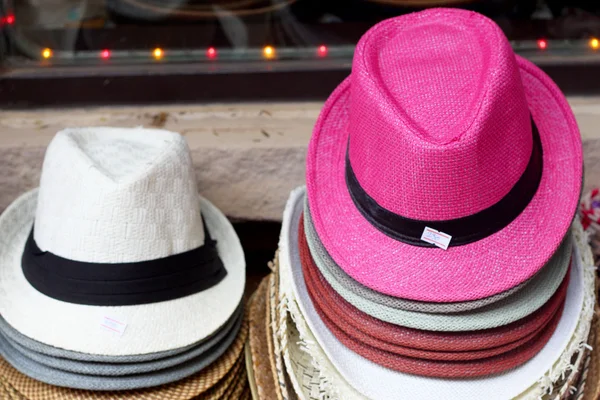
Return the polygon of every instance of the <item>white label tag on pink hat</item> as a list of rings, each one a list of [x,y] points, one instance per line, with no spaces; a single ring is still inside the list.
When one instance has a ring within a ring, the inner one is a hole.
[[[447,249],[452,238],[453,237],[447,234],[428,227],[425,227],[421,237],[421,240],[434,245],[447,251]]]
[[[127,326],[127,322],[123,318],[119,318],[114,316],[103,316],[100,325],[101,329],[110,333],[117,336],[121,337],[125,331]]]

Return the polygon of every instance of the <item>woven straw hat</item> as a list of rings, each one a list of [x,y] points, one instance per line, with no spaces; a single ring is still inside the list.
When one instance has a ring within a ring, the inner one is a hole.
[[[510,368],[525,361],[528,353],[531,357],[535,348],[545,345],[542,338],[549,338],[560,317],[565,298],[568,281],[563,282],[559,290],[545,308],[548,316],[540,319],[541,323],[524,332],[517,330],[518,336],[506,329],[500,343],[494,343],[495,335],[490,334],[490,340],[479,341],[480,332],[467,332],[464,338],[458,334],[440,335],[433,351],[428,348],[426,337],[431,337],[433,333],[404,329],[393,329],[399,336],[395,341],[401,341],[401,345],[378,339],[370,334],[371,322],[361,326],[364,317],[356,318],[356,314],[351,311],[346,314],[341,310],[336,310],[337,304],[331,304],[322,300],[331,295],[331,289],[324,285],[317,275],[317,271],[313,264],[304,238],[300,235],[299,241],[300,258],[304,277],[309,295],[314,306],[321,319],[333,334],[343,343],[365,357],[374,361],[379,360],[392,369],[428,376],[465,377],[476,374],[487,375],[494,371]],[[448,350],[471,339],[473,347],[470,351],[439,351],[440,348]],[[479,342],[484,346],[476,346]],[[444,336],[448,343],[443,340]],[[300,229],[302,235],[302,225]]]
[[[316,399],[320,400],[322,396],[332,399],[366,399],[348,384],[329,360],[308,327],[292,295],[283,294],[280,299],[280,308],[285,309],[284,315],[293,315],[295,320],[285,316],[278,325],[278,330],[286,345],[285,355],[288,359],[287,364],[291,366],[290,375],[294,376],[295,382],[302,382],[299,386],[301,398],[310,398],[310,393],[317,393]],[[575,384],[579,376],[583,376],[585,368],[584,363],[590,358],[591,352],[584,350],[577,352],[576,361],[567,368],[558,371],[558,378],[552,385],[552,392],[543,396],[543,400],[566,400],[568,396],[574,393],[573,388],[577,386],[577,393],[583,393],[581,378],[577,384]],[[539,382],[514,398],[514,400],[529,400],[538,399],[547,389]],[[273,275],[277,277],[279,270],[279,261],[277,255],[274,261],[275,266]],[[594,347],[593,336],[594,330],[592,328],[588,342]],[[496,339],[506,336],[504,332],[498,331]],[[477,343],[481,343],[479,336],[469,339]],[[419,343],[422,339],[410,339],[411,343]],[[300,326],[303,333],[301,338],[296,325]],[[459,351],[464,350],[465,346],[455,349]],[[323,372],[316,365],[325,367]],[[424,344],[430,345],[432,341],[428,340]],[[450,342],[450,337],[445,339]],[[355,316],[350,315],[351,319]],[[596,397],[587,397],[591,399]]]
[[[0,216],[0,234],[4,239],[0,247],[0,313],[8,324],[25,336],[42,343],[66,350],[104,356],[124,356],[163,352],[196,344],[219,330],[230,318],[240,303],[245,283],[245,264],[243,251],[235,232],[225,216],[212,204],[198,195],[189,149],[181,135],[161,130],[106,128],[83,128],[60,131],[48,147],[42,171],[40,188],[22,195]],[[124,291],[122,296],[107,295],[117,286]],[[71,285],[71,279],[78,279],[77,285]]]
[[[371,302],[383,305],[390,308],[410,311],[430,313],[454,313],[474,310],[497,302],[521,290],[525,290],[530,283],[535,277],[513,288],[489,297],[467,302],[437,303],[414,301],[386,295],[364,286],[344,272],[333,260],[324,247],[315,231],[307,201],[305,204],[304,217],[305,235],[315,262],[319,267],[332,281],[336,281],[342,293],[350,293],[355,296],[361,297]]]
[[[129,370],[129,374],[107,376],[107,368],[96,366],[92,363],[85,363],[81,371],[66,371],[56,366],[64,368],[68,362],[60,359],[54,359],[30,352],[25,353],[13,343],[9,342],[5,337],[0,337],[0,352],[7,361],[21,372],[35,379],[45,383],[72,388],[90,390],[125,390],[147,388],[177,381],[205,369],[225,352],[234,341],[243,321],[242,318],[238,318],[236,325],[210,349],[205,353],[176,365],[166,368],[151,370],[147,372],[135,372],[131,370],[142,369],[136,365],[115,364],[111,370]]]
[[[288,299],[287,306],[295,321],[304,318],[317,343],[338,373],[360,393],[370,398],[393,399],[401,392],[405,398],[421,398],[442,397],[446,399],[505,399],[517,396],[539,381],[553,382],[559,379],[559,375],[570,366],[572,355],[581,349],[589,333],[594,300],[594,276],[589,248],[584,241],[581,226],[577,220],[574,224],[575,243],[573,263],[563,314],[554,333],[544,348],[528,362],[506,373],[478,379],[446,380],[406,374],[393,371],[375,364],[359,356],[340,343],[323,323],[316,312],[308,294],[302,275],[297,243],[299,224],[303,207],[304,188],[292,192],[285,211],[280,242],[280,267],[282,292]],[[308,339],[304,344],[311,354],[312,344]],[[291,305],[294,301],[297,305],[295,310]],[[317,362],[323,358],[317,356]]]
[[[515,55],[506,37],[494,22],[477,13],[450,9],[433,9],[386,20],[371,28],[359,41],[354,56],[351,75],[329,96],[314,129],[307,155],[307,195],[315,230],[332,259],[352,278],[371,289],[396,297],[427,302],[464,302],[488,297],[504,292],[530,279],[547,263],[565,237],[577,208],[582,180],[582,154],[580,134],[567,101],[554,83],[535,65]],[[430,239],[452,236],[446,251],[420,239],[429,227]]]
[[[246,317],[234,342],[221,357],[201,372],[177,382],[152,388],[117,392],[103,391],[93,391],[70,389],[46,384],[22,374],[4,360],[0,358],[0,374],[4,379],[4,383],[8,384],[27,400],[112,400],[116,399],[135,400],[187,400],[199,398],[214,399],[220,398],[212,395],[231,375],[235,367],[239,366],[238,375],[245,379],[245,371],[243,367],[243,350],[248,334],[248,322]]]
[[[255,387],[254,398],[269,400],[275,397],[280,398],[279,390],[271,365],[269,353],[269,342],[272,338],[267,331],[267,327],[271,322],[267,317],[267,310],[270,306],[268,297],[270,276],[263,279],[254,294],[249,306],[250,324],[247,359],[250,384],[254,383]]]
[[[86,360],[89,355],[82,353],[68,352],[30,339],[19,333],[5,323],[0,323],[0,337],[16,356],[22,357],[49,368],[43,368],[75,373],[75,375],[92,375],[116,378],[110,380],[114,384],[118,383],[120,377],[126,375],[136,375],[140,382],[151,375],[156,379],[166,379],[179,371],[191,367],[199,370],[220,356],[226,348],[227,343],[235,338],[243,320],[243,309],[241,305],[229,321],[217,332],[199,344],[176,354],[158,358],[157,353],[150,353],[143,356],[153,356],[157,359],[145,361],[130,361],[124,362],[121,357],[116,357],[113,362],[108,361]],[[1,328],[7,328],[6,332]]]
[[[527,290],[520,290],[506,297],[487,306],[460,313],[445,314],[437,314],[403,310],[376,303],[353,292],[346,289],[322,263],[315,263],[322,275],[338,294],[348,302],[363,312],[380,320],[399,325],[417,329],[448,331],[463,331],[488,329],[509,324],[530,315],[544,305],[556,291],[567,273],[570,263],[572,243],[571,238],[567,237],[545,267],[526,283]],[[319,253],[314,253],[316,261]]]
[[[282,309],[279,287],[279,267],[278,250],[271,266],[272,272],[269,284],[269,300],[268,319],[271,323],[266,327],[272,336],[271,346],[269,346],[269,357],[273,373],[276,378],[276,385],[280,389],[276,392],[278,399],[281,394],[281,400],[296,400],[298,397],[294,391],[290,376],[285,368],[284,361],[284,356],[286,340],[282,340],[281,334],[285,331],[285,322],[289,315]]]
[[[574,398],[577,400],[596,400],[600,399],[600,336],[597,331],[598,327],[598,316],[600,315],[600,311],[597,307],[596,312],[596,317],[594,322],[593,329],[596,333],[593,342],[591,343],[592,349],[590,360],[583,372],[583,376],[585,384],[583,392],[579,391],[578,395]]]
[[[325,313],[327,317],[352,336],[384,350],[393,351],[410,357],[442,360],[482,358],[483,354],[491,355],[506,351],[520,342],[529,340],[548,323],[564,303],[568,281],[564,280],[559,289],[546,304],[534,313],[525,318],[497,328],[479,331],[464,332],[422,331],[384,322],[363,313],[340,297],[328,284],[314,265],[304,242],[304,237],[299,236],[299,247],[303,273],[309,294],[316,310],[320,313]]]
[[[344,288],[325,268],[318,268],[321,274],[339,295],[359,310],[382,321],[411,328],[434,331],[470,331],[493,328],[509,324],[530,315],[544,305],[556,291],[567,273],[569,267],[572,243],[571,238],[567,237],[547,265],[528,282],[527,289],[518,291],[513,294],[487,306],[460,313],[442,314],[427,313],[403,310],[376,303]]]
[[[330,363],[307,327],[306,322],[301,318],[296,318],[295,322],[289,320],[282,331],[282,335],[288,338],[288,350],[287,355],[290,359],[290,364],[296,368],[291,372],[303,382],[300,389],[304,398],[310,398],[309,393],[318,393],[332,400],[341,399],[367,399],[359,394],[344,380]],[[586,364],[590,359],[591,352],[585,349],[577,354],[577,360],[572,364],[571,368],[561,371],[558,381],[553,384],[551,392],[542,396],[546,389],[538,382],[512,400],[558,400],[575,399],[580,400],[585,393],[585,399],[594,399],[585,388]],[[304,336],[300,337],[296,324],[304,326]],[[330,366],[323,371],[313,365],[326,365]],[[305,343],[310,343],[310,350],[306,350]],[[315,395],[315,400],[319,400],[322,398]],[[283,299],[284,303],[292,299]],[[301,367],[308,364],[308,368]]]
[[[329,369],[324,373],[315,366],[315,351],[321,358],[321,365],[327,358],[315,342],[311,347],[311,354],[302,347],[304,343],[311,339],[300,337],[293,321],[289,321],[283,334],[288,340],[288,356],[293,369],[290,373],[303,383],[300,387],[302,398],[310,399],[310,393],[318,393],[332,399],[367,399],[359,394],[334,370]],[[565,383],[553,385],[552,393],[540,397],[544,400],[557,400],[576,399],[595,400],[599,397],[594,397],[590,394],[590,390],[586,389],[587,370],[591,352],[586,350],[578,353],[577,360],[573,365],[573,369],[564,371],[565,378],[560,381]],[[531,400],[540,398],[537,393],[545,392],[540,383],[536,383],[526,391],[517,396],[512,400]],[[335,384],[328,382],[332,375],[336,375]],[[314,400],[321,400],[320,396],[314,396]],[[594,380],[587,384],[598,385]],[[303,320],[297,320],[297,322],[306,324]],[[309,330],[307,336],[312,337]]]

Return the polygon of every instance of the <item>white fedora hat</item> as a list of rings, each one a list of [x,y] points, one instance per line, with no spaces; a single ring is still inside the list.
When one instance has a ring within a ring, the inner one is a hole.
[[[188,146],[180,134],[161,130],[108,128],[82,128],[60,131],[48,147],[42,170],[40,188],[23,194],[0,217],[0,312],[7,323],[24,335],[45,344],[71,351],[108,356],[121,356],[161,352],[192,345],[216,332],[228,321],[240,303],[245,285],[245,264],[243,250],[233,228],[224,215],[207,200],[199,196]]]

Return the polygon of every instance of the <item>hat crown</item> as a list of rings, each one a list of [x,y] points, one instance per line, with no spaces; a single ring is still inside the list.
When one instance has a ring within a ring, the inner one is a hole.
[[[184,252],[201,246],[204,242],[204,232],[195,177],[188,146],[181,135],[167,131],[136,128],[83,128],[63,130],[57,134],[47,149],[42,170],[35,223],[34,238],[40,249],[71,260],[98,263],[120,263],[146,261]]]
[[[528,164],[532,149],[531,119],[515,55],[507,39],[496,24],[479,14],[461,10],[433,9],[388,20],[377,25],[364,35],[356,48],[351,79],[351,96],[349,108],[349,159],[359,184],[381,206],[404,217],[422,220],[444,220],[464,217],[489,207],[505,196],[519,179]]]

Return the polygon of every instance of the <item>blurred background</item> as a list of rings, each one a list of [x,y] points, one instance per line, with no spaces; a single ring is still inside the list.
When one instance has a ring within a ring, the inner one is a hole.
[[[3,31],[0,56],[5,66],[91,65],[195,62],[216,65],[220,62],[242,63],[269,60],[303,60],[314,64],[324,59],[349,62],[355,43],[366,30],[383,19],[430,7],[458,7],[478,11],[495,20],[503,29],[516,51],[528,56],[540,56],[546,52],[555,57],[571,57],[591,55],[600,47],[600,2],[579,0],[193,0],[1,0],[0,26]]]

